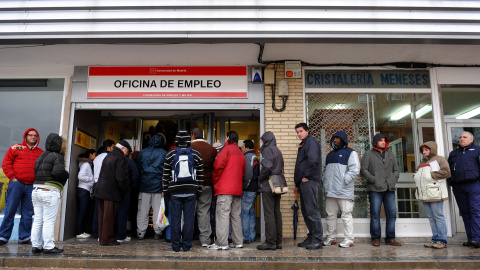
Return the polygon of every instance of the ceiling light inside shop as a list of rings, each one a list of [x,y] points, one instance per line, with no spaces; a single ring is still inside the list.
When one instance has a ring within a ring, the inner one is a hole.
[[[338,104],[334,105],[333,109],[335,110],[338,109],[346,109],[346,104],[340,103],[336,103]]]
[[[410,104],[399,111],[393,114],[390,118],[391,121],[394,121],[399,120],[403,118],[411,113],[411,109]]]
[[[424,106],[415,112],[417,113],[415,114],[417,119],[432,111],[432,105],[426,105]]]
[[[469,119],[479,114],[480,114],[480,107],[478,107],[466,113],[460,115],[455,118],[457,119]]]

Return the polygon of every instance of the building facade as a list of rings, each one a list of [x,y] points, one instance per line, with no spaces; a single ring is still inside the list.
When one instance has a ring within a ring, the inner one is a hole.
[[[370,148],[370,139],[377,131],[388,135],[402,173],[397,188],[397,236],[429,236],[430,226],[421,205],[414,199],[412,175],[421,158],[418,148],[424,141],[435,140],[439,146],[438,153],[445,156],[457,146],[459,132],[466,130],[474,134],[476,143],[480,142],[480,115],[463,115],[480,107],[480,1],[298,1],[293,4],[285,1],[245,1],[233,4],[223,4],[216,1],[171,1],[160,5],[155,1],[89,1],[0,1],[0,155],[2,159],[9,146],[19,141],[25,128],[36,127],[44,139],[51,131],[67,136],[69,143],[67,157],[71,177],[64,193],[57,230],[59,239],[67,239],[75,235],[72,220],[76,211],[76,156],[87,148],[97,148],[104,139],[127,139],[140,151],[149,128],[160,123],[167,133],[178,128],[203,127],[209,142],[223,142],[226,130],[239,130],[240,140],[252,139],[258,149],[260,135],[267,131],[274,132],[285,159],[285,173],[291,187],[298,142],[293,126],[300,122],[308,122],[314,136],[322,145],[323,160],[330,149],[329,140],[334,131],[343,130],[348,134],[351,146],[360,156]],[[355,183],[354,233],[358,236],[369,236],[369,213],[364,180],[359,177]],[[445,206],[449,225],[449,235],[462,235],[464,228],[452,196]],[[282,212],[284,220],[284,237],[293,237],[293,193],[282,196]],[[306,228],[301,220],[297,235],[306,235]],[[322,205],[322,192],[318,198]]]

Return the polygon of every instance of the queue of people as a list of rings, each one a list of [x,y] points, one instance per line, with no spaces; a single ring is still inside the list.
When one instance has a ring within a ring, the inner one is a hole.
[[[252,140],[246,140],[238,147],[239,135],[234,131],[228,131],[224,146],[211,146],[203,138],[203,130],[194,127],[191,134],[184,130],[177,132],[174,147],[168,152],[163,149],[166,141],[162,133],[152,134],[148,141],[150,146],[139,152],[135,162],[131,158],[133,150],[127,141],[114,142],[107,139],[98,152],[90,148],[79,156],[78,189],[78,216],[76,224],[76,238],[97,237],[101,246],[115,246],[132,239],[126,235],[131,199],[138,207],[134,225],[137,239],[144,239],[149,222],[149,211],[153,208],[153,218],[159,216],[161,200],[165,201],[170,226],[165,231],[154,222],[155,239],[159,239],[163,232],[175,252],[191,250],[196,216],[201,246],[213,250],[226,250],[230,248],[239,248],[256,241],[255,221],[256,217],[254,209],[258,193],[262,194],[263,211],[265,223],[265,242],[255,247],[260,250],[282,250],[282,216],[280,210],[281,194],[274,194],[272,184],[269,180],[273,175],[284,175],[284,160],[273,133],[267,131],[261,136],[260,161],[255,154]],[[357,152],[349,147],[347,135],[343,130],[335,133],[330,140],[332,149],[326,157],[325,169],[322,173],[321,148],[317,140],[311,135],[307,124],[299,123],[294,127],[300,141],[294,172],[295,193],[300,195],[301,210],[308,232],[305,239],[298,247],[314,250],[337,244],[336,222],[339,209],[344,225],[344,239],[338,246],[345,248],[354,247],[352,210],[354,206],[354,180],[360,174],[367,182],[367,190],[370,203],[370,233],[373,246],[381,246],[380,211],[383,205],[386,214],[385,245],[402,246],[395,238],[396,204],[395,193],[399,170],[395,157],[388,149],[389,138],[379,133],[372,138],[372,150],[366,152],[360,160]],[[10,180],[7,192],[7,205],[4,219],[0,227],[0,245],[7,244],[12,233],[14,216],[20,203],[22,207],[18,243],[31,244],[33,253],[62,253],[54,244],[54,226],[63,187],[69,177],[64,165],[65,139],[53,133],[46,138],[45,151],[39,148],[40,137],[36,129],[26,129],[22,143],[13,145],[7,152],[1,167]],[[442,203],[448,199],[448,184],[452,187],[467,233],[467,241],[462,245],[480,248],[480,148],[474,145],[472,133],[463,132],[460,137],[459,148],[451,152],[448,159],[437,155],[437,143],[430,141],[421,145],[419,150],[423,157],[414,177],[417,199],[422,202],[431,225],[432,239],[424,247],[440,249],[447,248],[447,227]],[[325,233],[322,227],[321,212],[318,205],[318,193],[323,183],[327,215]],[[95,197],[92,236],[84,226],[91,196]]]

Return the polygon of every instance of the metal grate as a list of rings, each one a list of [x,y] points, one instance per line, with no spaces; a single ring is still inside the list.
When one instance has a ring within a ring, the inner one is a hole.
[[[336,131],[343,131],[347,134],[349,147],[355,150],[361,157],[366,151],[370,150],[370,138],[373,133],[373,119],[368,116],[371,108],[371,103],[376,101],[375,95],[357,94],[327,94],[315,93],[313,94],[307,94],[307,117],[311,135],[315,137],[320,143],[322,147],[322,164],[325,164],[326,155],[332,150],[330,143],[331,138]],[[365,218],[369,217],[368,204],[368,195],[366,191],[366,180],[358,176],[355,180],[355,192],[353,216],[356,218]],[[323,188],[319,195],[319,200],[322,211],[322,217],[326,217],[324,192]]]

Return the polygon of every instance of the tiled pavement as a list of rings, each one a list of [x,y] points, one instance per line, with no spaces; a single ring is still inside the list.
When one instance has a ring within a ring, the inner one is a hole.
[[[449,239],[448,249],[438,250],[423,247],[424,242],[428,242],[428,238],[396,238],[404,244],[400,247],[387,246],[383,242],[380,247],[372,247],[368,238],[356,238],[354,248],[340,248],[336,246],[324,247],[323,249],[310,251],[293,245],[293,239],[284,239],[283,250],[271,251],[260,251],[255,248],[260,242],[250,244],[241,249],[232,247],[228,250],[210,250],[200,247],[198,241],[194,241],[193,251],[176,253],[171,250],[171,245],[161,240],[148,239],[144,240],[133,240],[118,246],[100,247],[96,239],[79,240],[73,239],[57,243],[57,246],[65,249],[64,254],[54,255],[35,255],[31,253],[31,245],[22,245],[12,242],[0,247],[1,268],[22,269],[29,267],[34,267],[48,269],[60,268],[117,269],[289,269],[440,269],[480,269],[480,249],[476,249],[462,246],[463,240]]]

